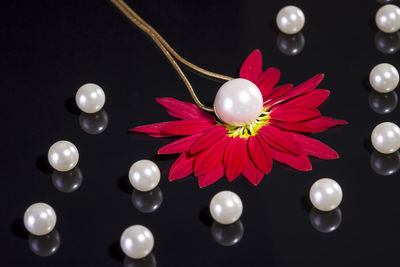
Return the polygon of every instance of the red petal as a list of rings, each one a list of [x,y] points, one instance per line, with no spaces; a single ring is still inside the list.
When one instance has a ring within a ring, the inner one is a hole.
[[[178,158],[173,164],[170,169],[169,174],[169,180],[172,181],[180,179],[185,177],[189,175],[193,172],[193,165],[194,157],[188,157],[187,153],[182,153]]]
[[[263,72],[260,77],[259,76],[255,83],[260,90],[263,96],[269,93],[274,86],[276,85],[279,80],[280,76],[280,73],[278,69],[273,68],[269,68]]]
[[[264,106],[269,106],[268,103],[268,102],[272,101],[281,96],[285,94],[289,91],[292,90],[293,86],[292,84],[287,84],[275,88],[271,90],[268,94],[264,95],[263,99],[264,103]]]
[[[156,137],[168,137],[173,135],[163,132],[161,132],[160,128],[168,124],[170,122],[160,122],[162,123],[158,123],[140,126],[134,128],[129,131],[144,133],[145,133],[151,136]]]
[[[188,151],[191,145],[199,138],[204,134],[201,133],[199,134],[191,135],[180,139],[170,143],[169,144],[162,147],[158,150],[158,154],[171,154],[180,153]]]
[[[252,161],[249,160],[244,168],[242,172],[243,176],[254,185],[258,185],[259,183],[262,179],[264,175],[263,172],[256,168]]]
[[[317,89],[316,89],[304,95],[300,96],[297,97],[283,104],[283,105],[310,108],[316,108],[322,104],[326,99],[329,96],[330,92],[329,90]]]
[[[335,159],[339,157],[337,153],[332,149],[328,146],[321,142],[312,138],[302,135],[303,134],[291,133],[287,132],[286,134],[291,136],[292,139],[297,141],[301,147],[304,154],[310,155],[323,159]]]
[[[313,109],[297,107],[285,106],[280,105],[275,108],[272,109],[270,114],[271,118],[272,119],[282,121],[286,121],[293,122],[309,120],[309,119],[317,117],[321,115],[318,109]]]
[[[294,154],[302,154],[302,152],[301,148],[296,141],[291,138],[289,138],[291,137],[285,134],[288,132],[285,132],[273,126],[269,125],[260,129],[259,132],[264,139],[267,143],[272,145],[272,146],[281,150],[290,152]]]
[[[229,181],[234,180],[242,171],[246,165],[248,160],[246,141],[246,139],[237,137],[235,138],[230,138],[229,142],[226,147],[224,154],[223,160],[225,172],[225,174]]]
[[[171,116],[182,119],[196,119],[203,118],[214,119],[214,117],[210,114],[203,111],[198,107],[192,103],[184,102],[170,97],[167,97],[163,98],[156,98],[156,101],[164,107]]]
[[[343,120],[337,120],[333,118],[329,117],[319,117],[317,118],[303,122],[301,124],[311,129],[311,132],[314,133],[321,132],[326,130],[329,128],[339,125],[344,125],[348,124],[347,121]]]
[[[251,136],[248,140],[248,153],[250,157],[250,158],[256,167],[264,173],[267,174],[271,171],[272,165],[272,159],[270,155],[268,150],[268,154],[265,153],[261,145],[255,136]]]
[[[310,79],[303,83],[297,86],[287,93],[281,97],[272,102],[271,105],[275,105],[291,99],[293,98],[304,94],[310,92],[318,86],[318,85],[322,80],[324,76],[323,74],[319,74]]]
[[[199,119],[195,120],[186,120],[169,122],[161,127],[161,131],[164,133],[171,135],[191,135],[197,133],[202,132],[210,128],[215,126],[215,124],[211,123],[210,120],[206,119]]]
[[[206,187],[207,186],[215,182],[221,178],[224,174],[224,169],[222,164],[223,163],[219,164],[217,168],[216,168],[212,171],[204,175],[199,176],[198,179],[198,183],[200,188]]]
[[[304,125],[303,124],[302,122],[298,123],[294,122],[285,122],[279,121],[271,120],[269,121],[270,125],[276,126],[282,129],[290,131],[305,132],[312,132],[311,128],[308,127]]]
[[[240,74],[239,77],[245,79],[255,82],[262,72],[262,59],[261,52],[257,49],[252,52],[247,58],[243,64],[240,70]]]
[[[222,163],[223,156],[224,154],[224,150],[226,145],[229,140],[229,137],[225,136],[226,137],[222,138],[216,142],[209,148],[208,149],[201,152],[197,155],[194,164],[194,171],[196,176],[204,175],[213,170],[220,164]]]
[[[196,141],[190,148],[190,149],[191,154],[196,154],[201,151],[209,147],[224,136],[227,132],[226,128],[223,126],[217,126],[213,128],[212,128]]]
[[[312,169],[311,163],[310,162],[307,156],[303,154],[301,155],[295,155],[288,153],[287,153],[271,148],[271,153],[273,158],[277,161],[288,165],[298,170],[304,171],[308,171]]]

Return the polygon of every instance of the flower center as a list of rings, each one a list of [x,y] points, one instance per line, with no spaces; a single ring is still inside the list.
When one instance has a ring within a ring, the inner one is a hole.
[[[248,139],[251,136],[255,136],[258,132],[258,130],[268,123],[268,122],[270,118],[268,108],[264,108],[261,113],[255,120],[248,124],[241,126],[234,126],[223,123],[219,123],[219,125],[221,125],[225,126],[228,131],[227,135],[233,138],[237,137],[244,138]]]

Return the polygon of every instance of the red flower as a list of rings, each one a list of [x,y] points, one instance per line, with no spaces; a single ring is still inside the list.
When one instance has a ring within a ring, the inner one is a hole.
[[[290,84],[273,87],[277,84],[280,75],[279,70],[270,67],[262,73],[262,60],[260,50],[255,50],[246,60],[240,69],[240,78],[247,79],[256,84],[262,93],[264,101],[264,109],[258,118],[250,124],[245,126],[230,126],[218,121],[214,116],[203,111],[194,104],[180,101],[173,98],[158,98],[157,102],[167,109],[169,115],[182,120],[167,122],[163,122],[134,128],[130,131],[141,132],[156,137],[186,136],[159,149],[158,154],[173,154],[181,153],[170,169],[169,176],[170,181],[183,178],[193,173],[198,177],[199,187],[209,186],[224,175],[231,181],[241,174],[254,185],[258,184],[264,175],[271,171],[273,160],[286,164],[298,170],[307,171],[312,169],[308,156],[312,156],[324,159],[333,159],[338,158],[338,154],[332,149],[319,141],[306,136],[300,133],[312,133],[321,132],[333,126],[348,124],[344,121],[322,116],[317,108],[329,95],[329,90],[315,89],[322,80],[324,75],[320,74],[295,87]]]

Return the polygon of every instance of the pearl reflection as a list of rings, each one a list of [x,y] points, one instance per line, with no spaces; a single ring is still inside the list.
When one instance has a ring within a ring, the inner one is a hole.
[[[103,109],[95,113],[87,113],[81,112],[80,116],[79,117],[79,123],[82,130],[87,133],[92,135],[96,135],[101,133],[107,128],[108,124],[108,117],[107,112]]]
[[[379,114],[387,114],[391,112],[397,107],[398,101],[398,97],[397,92],[393,91],[389,93],[380,93],[375,91],[371,91],[369,95],[369,104],[370,106],[373,111]]]
[[[342,219],[342,214],[340,208],[337,208],[333,210],[328,212],[324,212],[320,211],[314,207],[313,207],[310,212],[310,221],[312,226],[318,231],[322,233],[329,233],[334,231],[340,226]]]
[[[377,49],[381,52],[385,54],[392,54],[397,52],[400,48],[400,32],[390,33],[390,34],[379,31],[378,31],[375,36],[375,45]]]
[[[280,51],[284,54],[289,56],[293,56],[299,54],[303,49],[305,45],[305,38],[304,36],[301,32],[293,35],[288,35],[283,33],[279,33],[277,37],[277,46]]]
[[[217,243],[223,246],[230,246],[234,245],[239,242],[242,238],[244,233],[244,228],[242,222],[239,220],[231,224],[227,225],[221,224],[217,222],[214,221],[212,225],[212,230],[211,228],[213,238],[214,238]]]
[[[66,193],[70,193],[75,191],[81,186],[83,179],[82,173],[79,167],[75,167],[75,168],[71,170],[66,172],[62,172],[55,170],[53,171],[52,176],[52,182],[55,188],[60,191]]]
[[[382,154],[375,150],[376,151],[373,151],[370,157],[371,168],[378,174],[384,176],[388,176],[393,174],[397,172],[400,168],[400,152],[398,152],[391,154]]]
[[[30,248],[32,252],[39,256],[44,257],[50,256],[56,253],[58,250],[60,246],[61,240],[60,236],[57,230],[55,228],[53,231],[46,235],[42,236],[38,236],[30,234],[28,239],[28,243]]]
[[[127,256],[125,258],[123,264],[124,267],[156,267],[157,265],[156,259],[153,253],[149,254],[149,255],[142,259],[134,259]]]
[[[161,190],[158,186],[156,188],[150,191],[144,192],[134,189],[131,199],[133,204],[135,208],[141,212],[145,213],[149,213],[153,212],[158,209],[161,205],[163,200],[163,195]]]

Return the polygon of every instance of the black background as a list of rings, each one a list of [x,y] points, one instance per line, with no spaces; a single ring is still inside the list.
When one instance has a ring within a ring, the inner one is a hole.
[[[140,0],[127,3],[160,32],[180,54],[192,62],[215,72],[236,76],[241,64],[250,52],[257,48],[263,52],[264,68],[271,66],[281,69],[280,83],[299,83],[321,72],[327,74],[320,87],[332,90],[330,98],[321,108],[322,114],[349,121],[349,125],[336,128],[314,136],[335,149],[342,158],[331,161],[312,160],[312,172],[299,172],[275,163],[271,173],[256,188],[240,177],[230,184],[225,178],[204,189],[199,189],[195,177],[172,183],[167,180],[168,168],[176,157],[155,157],[157,149],[171,141],[130,134],[126,131],[135,126],[173,119],[154,101],[156,97],[168,96],[187,101],[191,99],[185,87],[158,48],[108,1],[48,1],[8,1],[2,11],[0,30],[1,54],[1,162],[0,197],[1,203],[0,266],[122,266],[124,258],[118,244],[122,231],[132,224],[144,224],[154,233],[155,245],[151,260],[156,260],[158,266],[397,266],[400,232],[399,190],[400,182],[398,173],[387,176],[378,175],[371,167],[371,148],[369,137],[373,127],[384,120],[399,123],[400,107],[385,115],[378,114],[369,107],[368,73],[376,64],[386,62],[400,68],[399,52],[387,54],[377,49],[375,38],[383,44],[400,47],[398,34],[391,37],[379,34],[374,22],[374,16],[381,4],[373,0],[299,1],[161,1]],[[211,222],[206,212],[211,196],[224,189],[235,191],[243,200],[244,210],[241,220],[245,231],[242,239],[234,246],[224,247],[216,243],[211,233]],[[319,233],[310,223],[310,208],[306,197],[312,183],[322,177],[331,177],[341,184],[344,194],[341,210],[342,222],[338,229],[330,233]],[[26,208],[34,202],[47,202],[54,208],[58,217],[56,228],[61,238],[59,250],[51,257],[37,257],[28,246],[28,235],[21,225],[21,219]],[[163,201],[159,209],[149,214],[142,213],[133,206],[131,199],[132,188],[127,179],[127,171],[134,161],[145,158],[155,160],[162,172],[161,188]],[[47,150],[54,142],[63,139],[73,142],[80,151],[79,167],[83,175],[82,185],[73,193],[64,193],[57,190],[52,184],[52,172],[46,161]],[[100,135],[89,135],[81,129],[73,98],[77,89],[86,82],[98,83],[105,90],[108,127]],[[305,39],[305,48],[296,56],[286,56],[277,47],[278,34],[274,22],[277,11],[287,4],[297,5],[305,12],[306,24],[302,32]],[[220,84],[186,71],[202,102],[211,103]],[[378,161],[398,168],[399,160],[389,162],[378,155]]]

